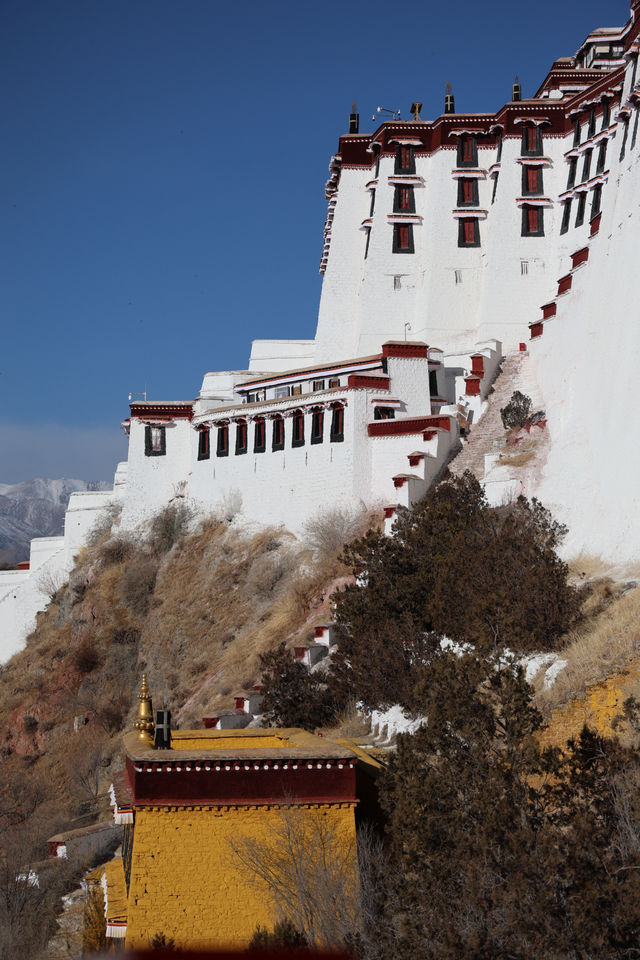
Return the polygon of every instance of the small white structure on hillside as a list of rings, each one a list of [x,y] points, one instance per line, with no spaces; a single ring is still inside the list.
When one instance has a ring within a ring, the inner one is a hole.
[[[550,499],[569,522],[574,502],[610,510],[607,483],[623,501],[609,527],[640,543],[630,471],[618,470],[607,405],[603,404],[590,370],[616,370],[617,410],[634,409],[636,361],[640,348],[632,291],[636,253],[640,239],[638,157],[640,0],[633,0],[630,19],[622,28],[600,28],[589,35],[574,56],[557,60],[533,97],[524,99],[516,81],[509,101],[496,113],[456,114],[452,94],[446,98],[444,115],[425,122],[415,102],[411,121],[389,120],[370,133],[361,133],[355,108],[330,167],[321,269],[323,286],[315,340],[254,340],[248,370],[207,373],[195,401],[133,402],[125,426],[129,434],[129,460],[118,466],[112,495],[72,495],[63,539],[42,548],[50,553],[39,574],[63,575],[99,512],[109,500],[122,504],[121,527],[130,530],[175,498],[186,497],[204,513],[222,507],[257,523],[281,523],[297,533],[316,512],[336,507],[381,508],[390,522],[399,503],[409,505],[422,495],[456,449],[459,428],[476,422],[504,351],[523,349],[530,335],[544,393],[555,413],[549,415],[549,435],[567,439],[565,453],[554,447],[560,481],[546,480]],[[37,568],[0,576],[0,660],[19,648],[34,622]],[[601,484],[592,466],[605,445]],[[593,458],[587,464],[572,439],[575,435]],[[580,464],[578,484],[571,481],[571,457]],[[603,549],[615,549],[615,537],[603,540]],[[581,409],[571,406],[574,386]],[[581,357],[574,372],[571,356]]]

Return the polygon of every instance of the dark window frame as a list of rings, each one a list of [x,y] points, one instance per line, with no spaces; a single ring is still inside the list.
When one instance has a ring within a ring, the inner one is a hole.
[[[579,115],[574,121],[574,133],[573,146],[574,148],[579,146],[581,142],[581,121]]]
[[[458,207],[471,207],[479,205],[479,197],[478,182],[477,178],[467,178],[458,178],[458,192],[457,203]],[[464,200],[465,184],[470,184],[471,186],[472,200]]]
[[[472,134],[463,134],[458,137],[457,152],[457,166],[460,168],[469,168],[478,166],[478,155],[477,136]],[[470,144],[468,151],[466,144]],[[470,156],[466,157],[467,153]]]
[[[602,102],[603,110],[602,119],[601,130],[607,129],[610,124],[610,103],[609,98],[604,98]]]
[[[476,248],[481,246],[480,239],[479,221],[477,217],[471,218],[465,218],[467,217],[458,219],[458,247],[465,248]],[[472,223],[473,225],[473,240],[469,242],[466,238],[465,231],[465,224]]]
[[[324,410],[313,410],[312,413],[311,423],[310,444],[313,445],[322,443],[324,438]]]
[[[296,448],[304,446],[305,442],[305,428],[304,415],[303,411],[299,410],[293,413],[292,418],[292,424],[291,447]]]
[[[254,422],[254,438],[253,453],[264,453],[266,449],[266,424],[265,420],[262,416],[261,418],[257,418]]]
[[[593,150],[589,149],[590,150],[585,151],[583,163],[582,174],[582,183],[587,182],[590,178],[591,167]]]
[[[216,455],[218,457],[227,457],[229,454],[229,429],[228,425],[222,425],[217,428]]]
[[[374,420],[388,420],[395,419],[395,408],[391,407],[386,407],[381,405],[374,407]]]
[[[522,170],[522,196],[539,196],[544,193],[543,184],[543,174],[542,167],[531,165],[523,165]],[[534,171],[536,175],[536,187],[532,191],[529,187],[529,174]]]
[[[332,410],[332,414],[330,434],[330,442],[344,442],[344,406],[340,404],[333,407]]]
[[[491,200],[492,206],[495,202],[497,192],[497,188],[498,184],[499,174],[496,173],[493,179],[493,184]]]
[[[396,184],[394,190],[393,212],[404,213],[415,213],[415,198],[413,185]],[[403,191],[407,191],[408,201],[408,206],[401,206],[401,195]]]
[[[395,254],[415,254],[415,249],[413,229],[413,224],[409,223],[393,223],[393,239],[392,252]],[[400,232],[405,229],[407,230],[407,246],[400,246]]]
[[[597,217],[601,211],[602,189],[602,184],[597,184],[592,191],[592,201],[590,213],[590,221]]]
[[[525,124],[522,129],[521,152],[521,156],[526,157],[543,156],[543,144],[542,129],[541,125],[535,125],[536,136],[535,138],[536,142],[535,146],[532,150],[529,145],[529,132],[532,128],[532,124]]]
[[[279,451],[284,450],[285,442],[285,435],[284,420],[281,415],[276,415],[272,421],[272,451]]]
[[[500,131],[497,138],[497,149],[496,162],[499,163],[501,162],[502,153],[503,149],[503,135]]]
[[[236,422],[235,447],[235,455],[242,455],[247,453],[248,449],[248,424],[244,421]]]
[[[522,220],[521,237],[540,237],[544,236],[544,209],[542,206],[525,204],[522,208]],[[533,231],[530,227],[529,212],[533,210],[537,211],[537,229]]]
[[[578,157],[572,157],[569,162],[569,170],[567,184],[566,190],[571,189],[575,184],[577,176]]]
[[[577,209],[575,224],[575,228],[583,225],[585,217],[587,194],[586,190],[579,193]]]
[[[572,199],[570,198],[564,201],[563,206],[563,212],[561,225],[560,232],[561,235],[566,233],[568,231],[570,224],[571,209],[572,203]]]
[[[145,427],[145,456],[152,457],[166,455],[166,426],[161,426],[146,424]],[[152,430],[156,429],[160,431],[160,446],[155,450],[152,443]]]
[[[595,135],[596,131],[596,111],[595,106],[592,106],[589,112],[587,139],[591,139]]]
[[[596,168],[596,174],[601,173],[604,171],[606,163],[606,159],[608,143],[606,139],[601,142],[599,146],[597,163]]]
[[[198,461],[210,459],[210,428],[204,428],[198,430],[198,453],[197,457]]]
[[[415,174],[415,155],[413,146],[399,144],[396,150],[396,154],[394,170],[395,174]],[[404,161],[409,161],[404,165]]]

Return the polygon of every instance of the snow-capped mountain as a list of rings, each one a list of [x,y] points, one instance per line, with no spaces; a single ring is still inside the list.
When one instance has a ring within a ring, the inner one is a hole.
[[[57,479],[37,478],[15,484],[0,484],[0,562],[11,563],[29,558],[29,543],[32,538],[62,535],[64,515],[71,492],[109,490],[112,485],[104,481],[85,481],[65,478]]]

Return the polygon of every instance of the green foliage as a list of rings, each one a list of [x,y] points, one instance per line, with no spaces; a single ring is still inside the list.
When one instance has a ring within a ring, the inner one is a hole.
[[[249,950],[256,951],[278,947],[284,950],[291,949],[297,949],[307,946],[307,942],[303,934],[294,925],[291,921],[284,919],[275,924],[273,931],[257,926],[249,945]]]
[[[337,702],[327,688],[326,683],[315,675],[310,673],[304,665],[296,662],[284,642],[276,649],[260,656],[260,667],[263,679],[264,695],[262,706],[265,722],[273,726],[296,727],[313,730],[317,727],[329,724],[335,717],[339,707]]]
[[[551,957],[568,960],[579,957],[615,958],[635,956],[640,928],[640,761],[637,753],[585,729],[564,755],[553,749],[540,753],[535,736],[541,720],[521,671],[500,664],[495,657],[437,655],[421,688],[426,724],[413,736],[401,736],[383,781],[382,802],[388,814],[391,864],[384,899],[385,911],[379,923],[380,957],[402,960],[471,960],[480,957],[514,958]]]
[[[555,551],[566,531],[538,501],[521,498],[506,508],[490,508],[478,482],[468,471],[461,478],[448,478],[411,509],[400,511],[392,538],[373,531],[345,548],[343,562],[359,571],[359,581],[336,595],[336,618],[342,634],[331,677],[343,695],[347,691],[373,708],[398,702],[411,707],[418,668],[437,653],[443,635],[461,644],[471,643],[478,652],[492,652],[508,648],[520,652],[554,649],[561,634],[578,618],[581,594],[567,584],[567,568]]]
[[[500,413],[504,429],[519,428],[525,425],[528,421],[531,412],[532,402],[528,396],[519,391],[515,391],[508,402],[505,407],[500,409]]]

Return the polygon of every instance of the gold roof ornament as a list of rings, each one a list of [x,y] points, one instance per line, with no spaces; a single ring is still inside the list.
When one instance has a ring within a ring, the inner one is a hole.
[[[140,693],[138,695],[139,704],[137,718],[133,724],[134,729],[139,732],[137,738],[140,743],[148,746],[153,747],[154,743],[154,726],[153,717],[152,700],[147,681],[146,674],[142,674]]]

